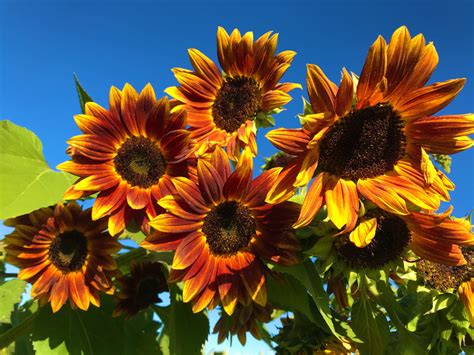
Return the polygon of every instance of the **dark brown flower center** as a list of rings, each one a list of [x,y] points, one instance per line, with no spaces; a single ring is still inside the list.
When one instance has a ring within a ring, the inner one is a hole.
[[[204,233],[211,252],[216,255],[225,256],[229,256],[247,247],[252,237],[256,231],[256,222],[248,208],[235,201],[225,201],[212,209],[210,213],[206,216],[202,229]]]
[[[63,233],[57,236],[52,242],[49,248],[49,258],[54,265],[63,272],[73,272],[81,269],[85,262],[88,254],[87,249],[87,239],[81,232],[74,230]]]
[[[339,236],[336,240],[335,247],[338,254],[347,264],[353,268],[358,269],[368,268],[369,269],[376,269],[382,267],[390,262],[394,261],[401,256],[411,240],[411,234],[406,224],[401,218],[377,210],[372,217],[369,212],[367,218],[377,217],[377,227],[375,235],[370,244],[363,248],[359,248],[350,241],[347,234]]]
[[[213,119],[217,127],[230,133],[235,131],[247,120],[253,120],[259,109],[262,97],[260,88],[258,84],[253,78],[240,76],[238,77],[230,77],[226,78],[216,97],[212,110]]]
[[[117,152],[117,155],[114,159],[115,168],[118,174],[125,180],[133,186],[138,186],[143,188],[147,188],[156,184],[159,180],[161,176],[165,173],[167,164],[159,148],[154,142],[147,138],[143,137],[131,137],[126,140]]]
[[[450,266],[436,263],[426,260],[417,261],[417,270],[419,277],[423,280],[425,284],[440,291],[445,292],[451,289],[457,290],[462,283],[468,281],[474,277],[474,250],[468,247],[461,247],[464,256],[467,262],[467,265],[455,266]]]
[[[390,105],[380,104],[375,106],[353,111],[336,122],[325,135],[320,144],[319,168],[336,176],[355,181],[359,179],[375,177],[392,170],[394,166],[404,155],[406,138],[403,132],[403,122]]]

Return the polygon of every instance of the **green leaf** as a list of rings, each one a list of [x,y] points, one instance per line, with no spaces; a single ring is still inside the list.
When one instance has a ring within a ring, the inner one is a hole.
[[[171,304],[169,324],[165,324],[169,335],[170,353],[176,355],[200,354],[204,344],[208,337],[209,329],[209,321],[207,316],[204,312],[198,313],[193,313],[191,303],[182,303],[182,297],[176,291],[176,287],[170,289]]]
[[[76,90],[78,94],[81,109],[82,113],[85,113],[85,104],[88,102],[93,102],[92,98],[91,98],[83,88],[79,82],[78,78],[76,74],[74,74],[74,78]]]
[[[277,271],[288,273],[301,282],[311,295],[316,306],[321,315],[324,319],[329,329],[336,337],[340,338],[342,336],[336,331],[329,305],[329,298],[324,289],[322,280],[311,261],[307,259],[304,263],[290,267],[278,266],[274,268]]]
[[[17,304],[21,301],[21,297],[25,290],[26,286],[26,282],[22,280],[17,279],[13,279],[4,283],[0,285],[0,323],[11,323],[10,316],[14,309],[15,304]]]
[[[383,314],[377,309],[365,295],[361,295],[360,299],[354,304],[351,315],[353,330],[358,337],[364,342],[358,345],[358,348],[362,354],[371,354],[378,355],[384,353],[390,337],[389,325],[387,320]]]
[[[0,156],[0,219],[5,219],[28,213],[39,208],[55,204],[62,199],[63,194],[76,178],[63,172],[56,172],[51,169],[46,162],[43,155],[41,142],[34,133],[7,120],[1,120],[0,125],[0,141],[2,145]]]
[[[159,345],[156,340],[159,323],[153,321],[153,311],[143,312],[128,320],[121,317],[115,318],[111,316],[114,305],[111,296],[104,296],[101,301],[101,308],[92,307],[86,312],[79,310],[72,310],[67,304],[58,312],[53,314],[49,305],[40,308],[38,316],[35,321],[32,333],[33,345],[37,354],[132,354],[145,354],[160,353]]]

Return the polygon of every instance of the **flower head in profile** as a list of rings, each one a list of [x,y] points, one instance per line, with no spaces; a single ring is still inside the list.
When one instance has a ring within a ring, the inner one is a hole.
[[[356,227],[350,233],[337,236],[334,245],[337,253],[352,269],[380,269],[390,263],[398,260],[404,255],[405,251],[409,249],[424,260],[450,266],[461,266],[467,263],[462,251],[463,247],[474,245],[474,236],[471,232],[470,224],[463,220],[450,217],[451,209],[441,214],[414,212],[406,216],[392,214],[380,209],[375,209],[369,211],[359,219]]]
[[[125,314],[127,318],[131,318],[140,311],[146,309],[151,305],[162,301],[159,296],[160,293],[168,291],[168,287],[165,275],[163,271],[163,265],[159,262],[143,261],[132,263],[130,270],[130,274],[124,276],[118,279],[121,286],[120,291],[117,295],[117,305],[113,313],[115,317],[121,314]]]
[[[265,204],[264,198],[278,173],[279,169],[268,170],[252,181],[253,160],[248,149],[244,150],[235,169],[232,173],[227,156],[221,148],[217,147],[208,159],[198,159],[197,172],[198,183],[183,177],[172,178],[177,194],[163,197],[158,203],[168,211],[152,220],[150,224],[155,230],[141,246],[154,251],[176,250],[169,276],[171,280],[184,282],[183,295],[184,302],[192,301],[194,312],[199,312],[207,306],[211,309],[221,303],[226,313],[231,315],[238,304],[249,305],[252,301],[262,306],[267,303],[265,280],[267,271],[264,260],[287,265],[296,263],[298,259],[299,244],[291,225],[296,219],[299,212],[299,206],[290,202],[274,205]]]
[[[222,343],[230,335],[237,335],[240,343],[245,346],[247,338],[247,332],[250,332],[254,338],[258,340],[262,339],[262,335],[258,324],[267,323],[272,320],[271,316],[274,308],[268,304],[264,307],[252,302],[250,305],[243,305],[239,304],[236,308],[234,313],[230,316],[224,313],[222,313],[214,328],[213,333],[218,333],[218,343]]]
[[[111,255],[121,249],[121,245],[105,231],[107,227],[107,221],[103,219],[92,221],[91,216],[91,209],[83,210],[75,201],[65,205],[59,204],[54,207],[43,208],[26,215],[7,220],[4,224],[16,228],[13,232],[5,237],[6,251],[6,261],[16,266],[20,269],[18,277],[32,284],[31,295],[42,303],[51,303],[52,311],[56,312],[69,300],[72,307],[87,310],[91,303],[96,306],[100,306],[100,292],[113,292],[113,286],[111,278],[118,267]]]
[[[172,105],[167,98],[156,100],[153,88],[148,84],[139,95],[130,85],[126,84],[121,92],[113,86],[110,91],[109,110],[105,109],[93,102],[88,102],[85,107],[85,114],[75,115],[75,121],[83,133],[68,140],[72,159],[59,165],[58,169],[71,173],[79,177],[77,181],[65,194],[65,199],[75,199],[92,194],[99,193],[92,208],[92,218],[96,220],[109,215],[108,231],[113,235],[120,233],[131,220],[146,229],[147,221],[157,215],[156,201],[170,193],[171,188],[170,177],[186,175],[186,162],[190,141],[189,132],[184,129],[186,124],[185,113],[181,108]]]
[[[409,215],[411,211],[422,209],[432,211],[438,208],[441,200],[449,200],[448,190],[453,189],[453,185],[431,162],[429,153],[444,154],[453,154],[471,147],[472,142],[468,135],[474,132],[474,114],[431,116],[450,103],[463,87],[465,79],[456,79],[425,86],[438,62],[438,56],[432,43],[426,44],[423,35],[411,37],[405,26],[395,31],[389,44],[380,36],[370,48],[358,83],[344,68],[339,87],[329,80],[317,65],[307,65],[307,84],[310,103],[310,113],[302,117],[303,129],[278,129],[268,133],[267,138],[279,149],[296,157],[283,170],[267,196],[267,201],[271,203],[281,202],[291,197],[297,187],[306,186],[314,178],[303,204],[300,217],[294,227],[301,227],[310,223],[322,205],[326,204],[329,216],[336,226],[346,232],[355,227],[359,210],[359,199],[367,200],[390,213]]]
[[[227,153],[231,159],[237,160],[241,149],[248,145],[253,155],[257,155],[256,136],[256,120],[267,120],[266,116],[278,111],[284,105],[290,101],[292,97],[287,93],[301,85],[292,83],[278,83],[290,65],[296,53],[292,51],[285,51],[275,54],[278,35],[268,32],[255,41],[252,32],[248,32],[242,36],[236,28],[230,35],[220,26],[217,33],[218,57],[223,73],[219,69],[215,63],[197,49],[189,49],[189,55],[194,71],[177,68],[172,70],[181,86],[168,88],[166,92],[174,98],[182,102],[187,112],[188,122],[192,132],[192,137],[200,141],[211,140],[222,146],[227,146]]]

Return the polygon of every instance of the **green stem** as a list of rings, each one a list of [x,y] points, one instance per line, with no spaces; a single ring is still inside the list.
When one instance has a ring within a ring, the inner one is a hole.
[[[169,307],[163,308],[164,307],[159,307],[153,304],[151,307],[153,310],[159,317],[163,322],[163,323],[168,324],[169,320],[169,316],[168,311],[169,311]]]
[[[142,248],[133,248],[132,250],[126,253],[118,255],[116,258],[116,261],[119,266],[127,265],[128,264],[135,259],[142,257],[146,255],[146,250]]]
[[[26,335],[30,333],[33,326],[35,320],[39,312],[35,312],[28,316],[15,326],[9,329],[5,332],[0,335],[0,349],[6,348],[8,345],[20,337]]]

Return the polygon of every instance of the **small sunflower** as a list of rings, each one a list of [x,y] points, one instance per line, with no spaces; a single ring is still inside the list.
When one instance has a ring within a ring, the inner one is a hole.
[[[237,160],[241,149],[248,145],[254,157],[257,153],[256,136],[256,125],[255,120],[277,111],[292,99],[288,92],[301,86],[299,84],[278,82],[289,67],[296,53],[292,51],[284,51],[275,55],[278,35],[268,32],[254,42],[252,32],[247,32],[243,37],[236,28],[230,35],[219,26],[217,37],[219,62],[223,70],[222,75],[215,63],[197,49],[189,49],[189,55],[194,71],[178,68],[172,69],[181,87],[169,87],[166,92],[174,98],[182,102],[187,112],[188,122],[192,132],[192,137],[200,141],[210,140],[227,147],[227,153],[231,159]]]
[[[279,149],[296,157],[282,171],[267,197],[267,202],[276,203],[290,198],[297,187],[306,186],[315,177],[302,206],[301,214],[295,229],[309,224],[323,204],[327,205],[329,217],[340,230],[349,231],[356,225],[359,208],[359,198],[368,200],[389,212],[405,216],[415,209],[436,210],[439,206],[440,200],[447,201],[453,185],[431,162],[428,153],[453,154],[471,147],[473,143],[468,135],[474,132],[474,114],[440,116],[436,117],[430,116],[449,104],[463,87],[465,79],[456,79],[424,86],[438,63],[438,56],[432,43],[426,44],[422,34],[411,38],[406,26],[395,31],[389,44],[380,36],[370,49],[357,84],[344,68],[339,88],[327,78],[317,65],[308,65],[307,84],[312,113],[302,116],[303,129],[278,129],[268,133],[267,138]]]
[[[109,111],[91,101],[85,105],[85,114],[76,115],[74,119],[84,134],[73,137],[68,141],[72,160],[59,164],[58,169],[77,175],[79,179],[65,194],[65,199],[75,199],[99,192],[92,208],[92,218],[96,220],[110,214],[108,228],[112,236],[120,233],[128,222],[133,220],[145,229],[148,220],[156,216],[156,201],[171,192],[170,176],[186,175],[186,162],[190,141],[189,132],[184,129],[186,124],[185,113],[181,108],[175,107],[165,98],[156,101],[154,90],[149,83],[139,94],[127,83],[121,91],[113,86],[110,91]]]
[[[100,292],[113,293],[111,277],[116,270],[117,266],[111,254],[120,250],[121,246],[115,239],[105,232],[108,223],[104,218],[97,221],[91,221],[91,209],[83,210],[75,201],[65,205],[59,204],[54,207],[44,208],[19,217],[7,220],[4,224],[16,228],[13,232],[5,237],[6,249],[6,261],[16,266],[20,269],[18,277],[32,284],[31,293],[32,298],[39,299],[42,304],[50,302],[53,312],[57,312],[65,303],[69,299],[71,306],[84,310],[88,309],[91,303],[96,306],[100,305]]]
[[[192,301],[194,312],[199,312],[207,306],[212,309],[221,302],[226,313],[232,314],[238,302],[247,306],[252,300],[263,307],[267,302],[265,280],[266,268],[261,258],[277,263],[288,265],[298,262],[299,244],[291,225],[296,219],[299,212],[299,205],[289,202],[277,205],[269,205],[264,202],[265,197],[280,169],[271,169],[252,181],[252,157],[248,149],[244,150],[240,159],[233,173],[226,155],[222,149],[217,147],[209,159],[199,159],[197,165],[198,184],[184,177],[172,178],[177,194],[166,196],[157,202],[169,212],[158,216],[149,223],[155,230],[141,246],[155,251],[176,250],[169,278],[174,281],[184,281],[183,298],[185,302]]]
[[[145,261],[141,262],[136,262],[131,265],[130,274],[123,277],[118,280],[121,285],[120,291],[117,295],[118,303],[113,313],[114,317],[124,313],[127,318],[131,318],[140,311],[146,309],[151,305],[162,301],[159,296],[160,293],[168,291],[168,287],[162,264],[158,262],[150,262]]]
[[[355,269],[379,269],[391,262],[397,261],[408,248],[421,258],[433,262],[454,266],[465,265],[467,262],[460,247],[474,245],[474,236],[471,232],[470,224],[458,219],[450,218],[451,209],[442,214],[412,213],[406,216],[391,214],[380,209],[370,211],[358,221],[357,225],[351,233],[337,236],[334,244],[337,254],[349,265]]]
[[[231,336],[236,335],[242,345],[246,345],[246,336],[247,332],[250,332],[254,338],[258,340],[262,339],[262,335],[257,323],[267,323],[272,320],[271,316],[274,308],[268,304],[265,306],[261,306],[253,302],[249,305],[238,305],[235,310],[232,316],[222,313],[214,328],[213,333],[218,333],[218,343],[223,343],[229,333]]]
[[[467,247],[462,247],[461,249],[467,263],[459,266],[450,266],[425,260],[420,260],[417,264],[417,272],[426,285],[443,292],[448,292],[451,290],[457,290],[458,294],[466,309],[472,326],[474,327],[474,296],[473,292],[474,288],[474,249]]]

